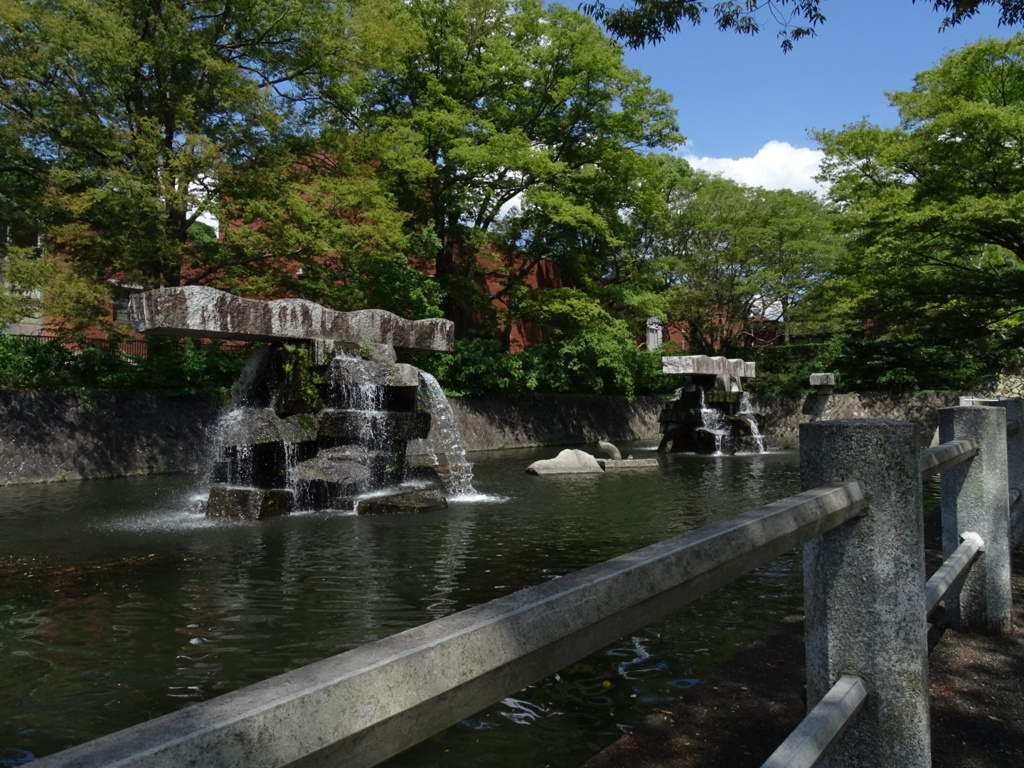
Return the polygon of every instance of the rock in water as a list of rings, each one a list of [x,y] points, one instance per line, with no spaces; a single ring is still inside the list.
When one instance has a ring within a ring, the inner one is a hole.
[[[443,493],[435,489],[421,489],[377,496],[361,500],[356,508],[359,515],[403,514],[423,512],[446,508],[448,505]]]
[[[538,475],[563,474],[601,473],[604,471],[594,456],[578,449],[567,449],[562,451],[554,459],[539,460],[528,466],[525,472]]]

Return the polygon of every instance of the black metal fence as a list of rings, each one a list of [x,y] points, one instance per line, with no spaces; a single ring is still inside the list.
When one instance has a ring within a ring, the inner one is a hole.
[[[71,339],[53,334],[37,334],[32,335],[14,334],[3,334],[25,345],[52,343],[60,344],[65,350],[74,354],[80,354],[84,349],[93,348],[103,349],[120,355],[143,356],[148,355],[148,339],[119,339],[115,337],[88,339]]]

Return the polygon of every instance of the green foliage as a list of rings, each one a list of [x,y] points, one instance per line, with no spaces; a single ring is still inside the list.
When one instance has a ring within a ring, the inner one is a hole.
[[[875,338],[846,337],[834,350],[832,369],[839,371],[840,391],[881,391],[904,392],[925,390],[972,391],[989,384],[997,373],[1004,354],[995,339],[964,347],[932,343],[922,336],[890,334]]]
[[[875,337],[856,334],[838,334],[826,342],[760,348],[753,357],[757,364],[757,377],[749,382],[749,390],[761,396],[798,396],[809,392],[809,376],[813,373],[835,373],[837,380],[836,389],[840,392],[908,392],[924,390],[967,391],[983,390],[994,381],[1000,369],[1016,358],[996,336],[989,336],[966,346],[934,341],[912,334],[887,334]]]
[[[432,234],[406,233],[407,215],[398,210],[394,199],[373,169],[374,143],[332,132],[251,164],[234,169],[221,180],[235,204],[231,216],[245,225],[226,229],[218,254],[211,255],[200,278],[237,293],[262,297],[294,295],[343,311],[380,307],[412,319],[439,315],[440,287],[415,267],[428,262],[437,246]],[[280,183],[267,184],[268,176]]]
[[[825,373],[833,371],[832,365],[834,361],[831,344],[825,343],[807,343],[801,344],[758,347],[746,359],[756,363],[756,377],[745,382],[744,386],[752,393],[763,397],[786,396],[799,396],[805,394],[809,387],[809,378],[812,373]]]
[[[72,355],[57,341],[40,342],[33,339],[5,334],[0,334],[0,389],[33,389],[44,390],[60,388],[63,371]]]
[[[409,230],[433,233],[438,247],[432,257],[436,279],[445,292],[444,313],[460,323],[460,336],[476,330],[489,335],[497,330],[493,321],[518,318],[517,293],[541,259],[550,260],[566,284],[584,289],[603,274],[624,236],[620,212],[640,205],[645,191],[642,148],[670,147],[680,140],[669,96],[623,64],[622,50],[589,19],[564,7],[531,0],[413,0],[402,15],[414,41],[401,55],[401,65],[383,73],[363,96],[358,119],[360,133],[375,137],[381,150],[380,172],[402,209],[410,213]],[[509,309],[506,317],[496,317],[490,299],[501,299]],[[487,276],[490,295],[479,290]]]
[[[913,90],[889,94],[902,119],[899,128],[885,129],[864,122],[818,134],[826,153],[822,174],[832,182],[831,196],[840,209],[848,247],[827,290],[851,320],[842,337],[844,352],[836,358],[847,387],[897,389],[977,386],[1024,342],[1020,297],[1024,284],[1024,177],[1020,166],[1021,138],[1024,133],[1024,35],[1004,40],[984,40],[948,55],[937,66],[916,76]]]
[[[637,349],[616,349],[622,356],[613,360],[608,354],[585,349],[578,345],[561,345],[555,350],[540,346],[530,347],[516,354],[508,353],[500,342],[492,339],[463,339],[456,341],[454,352],[416,359],[416,364],[436,377],[450,396],[468,396],[544,394],[597,394],[633,396],[670,393],[678,384],[674,379],[661,373],[661,354]],[[585,372],[585,367],[599,355],[607,370],[603,376]]]
[[[417,357],[415,364],[436,377],[448,394],[455,396],[476,396],[498,394],[520,394],[538,391],[538,382],[532,368],[530,357],[523,354],[509,354],[500,342],[493,339],[471,338],[456,340],[454,352]]]
[[[27,316],[37,316],[41,308],[41,298],[42,288],[46,280],[47,266],[38,256],[32,248],[8,246],[0,256],[0,325],[17,322]]]
[[[303,258],[351,250],[356,260],[402,249],[402,217],[361,166],[363,155],[344,155],[330,174],[319,169],[304,178],[289,174],[300,163],[347,150],[321,122],[326,111],[350,109],[367,71],[381,66],[390,47],[381,41],[402,39],[392,22],[396,3],[252,0],[242,3],[172,0],[155,4],[136,0],[57,3],[50,0],[7,0],[0,7],[0,208],[31,212],[50,249],[65,258],[64,273],[98,285],[114,278],[147,288],[193,282],[281,289],[268,275],[293,274]],[[91,302],[67,301],[68,325],[82,326],[94,319]],[[277,248],[257,248],[246,236],[261,227],[276,226]],[[294,228],[311,221],[317,225],[307,238],[288,237],[279,219],[287,213]],[[207,213],[220,219],[225,233],[219,239],[198,222]],[[360,207],[363,218],[346,215]]]
[[[508,353],[504,345],[492,339],[459,339],[453,353],[426,357],[416,363],[434,374],[450,393],[464,395],[543,393],[564,394],[613,394],[629,396],[669,392],[676,384],[661,372],[660,353],[641,351],[623,321],[612,317],[591,298],[570,288],[536,292],[529,315],[544,327],[545,341],[515,354]]]
[[[177,396],[200,394],[227,395],[252,352],[248,346],[236,347],[190,339],[158,338],[148,339],[148,353],[139,366],[139,374],[133,387]]]
[[[117,338],[84,346],[60,340],[39,340],[35,338],[0,334],[0,390],[29,389],[47,391],[71,389],[81,391],[153,391],[172,396],[203,394],[225,394],[237,377],[247,358],[247,349],[224,348],[216,344],[204,344],[197,341],[162,338],[149,339],[147,355],[126,354],[118,350]]]
[[[839,249],[827,208],[811,194],[746,187],[727,179],[700,172],[676,173],[669,177],[665,188],[666,210],[652,223],[649,248],[653,271],[663,279],[666,320],[679,328],[691,353],[733,356],[748,354],[746,350],[768,341],[785,340],[808,321],[807,298],[830,271]],[[771,326],[780,339],[763,339],[763,330]]]
[[[559,392],[600,393],[633,395],[635,390],[634,369],[632,357],[636,344],[624,321],[613,317],[592,298],[580,291],[572,289],[554,289],[547,291],[535,291],[524,316],[537,322],[545,329],[544,343],[530,349],[539,366],[538,379],[548,391]]]
[[[282,348],[284,381],[282,387],[283,397],[289,401],[290,410],[310,414],[318,409],[320,402],[320,387],[322,383],[322,376],[315,370],[312,354],[307,346],[284,344]]]
[[[709,13],[709,7],[698,0],[633,0],[633,7],[616,3],[611,11],[602,0],[582,3],[583,10],[603,22],[608,29],[634,48],[664,41],[667,35],[678,32],[683,22],[698,26]],[[820,7],[822,0],[723,0],[713,4],[714,24],[720,30],[752,35],[761,32],[761,19],[765,10],[771,11],[768,16],[779,28],[780,45],[783,51],[791,50],[795,41],[815,35],[817,27],[827,20]],[[939,28],[954,26],[973,16],[984,6],[995,6],[999,12],[999,24],[1016,25],[1024,21],[1024,4],[1019,0],[931,0],[934,11],[945,14]]]

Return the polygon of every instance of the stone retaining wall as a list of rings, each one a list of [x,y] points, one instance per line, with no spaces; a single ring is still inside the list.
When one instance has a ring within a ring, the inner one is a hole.
[[[103,395],[88,401],[72,393],[0,392],[0,485],[23,482],[42,482],[168,472],[193,472],[201,469],[206,458],[207,430],[217,419],[218,406],[206,399],[171,399],[142,394]],[[667,401],[659,398],[541,397],[503,398],[453,398],[451,404],[467,450],[474,451],[542,445],[587,445],[603,438],[611,442],[658,439],[658,416]],[[957,395],[942,392],[912,395],[810,395],[803,399],[773,398],[754,401],[761,428],[772,448],[793,448],[797,443],[800,422],[845,418],[882,418],[917,422],[921,444],[926,447],[934,433],[938,408],[957,405]]]
[[[0,392],[0,485],[124,476],[155,473],[200,471],[207,458],[208,429],[216,420],[220,408],[208,399],[173,399],[141,394],[108,394],[87,401],[73,393]],[[644,398],[630,402],[624,398],[464,398],[452,400],[453,411],[468,451],[530,446],[591,443],[600,438],[616,441],[656,439],[662,399]]]
[[[1010,374],[1003,373],[999,378],[996,387],[996,394],[1007,397],[1024,397],[1024,374],[1019,373]]]
[[[640,398],[630,401],[625,398],[605,397],[487,397],[483,398],[453,398],[450,402],[465,445],[469,451],[547,445],[580,445],[603,439],[613,442],[620,441],[656,439],[658,435],[658,417],[667,400],[660,398]]]
[[[86,399],[72,393],[0,392],[0,485],[23,483],[110,477],[169,472],[196,472],[206,459],[206,428],[217,418],[218,406],[208,399],[188,398],[172,399],[143,394],[112,394]]]
[[[952,393],[876,394],[809,395],[804,398],[762,398],[754,401],[754,409],[758,415],[761,432],[768,436],[769,444],[775,448],[794,448],[798,445],[799,424],[806,422],[856,418],[874,418],[913,422],[918,425],[918,439],[921,447],[927,447],[931,442],[938,423],[938,409],[958,405],[959,395]]]

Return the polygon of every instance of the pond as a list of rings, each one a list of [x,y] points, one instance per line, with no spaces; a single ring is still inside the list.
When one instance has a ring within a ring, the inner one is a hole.
[[[658,458],[658,468],[598,475],[530,477],[523,469],[534,460],[554,456],[558,448],[473,453],[475,497],[455,502],[445,511],[406,516],[372,517],[336,512],[311,512],[263,521],[208,521],[195,509],[202,482],[190,476],[163,476],[0,488],[0,672],[5,694],[0,700],[0,766],[18,764],[226,692],[786,496],[799,490],[796,453],[724,456],[658,455],[651,445],[624,444],[622,454]],[[391,766],[577,766],[800,605],[800,564],[795,552],[496,705],[387,763]]]

